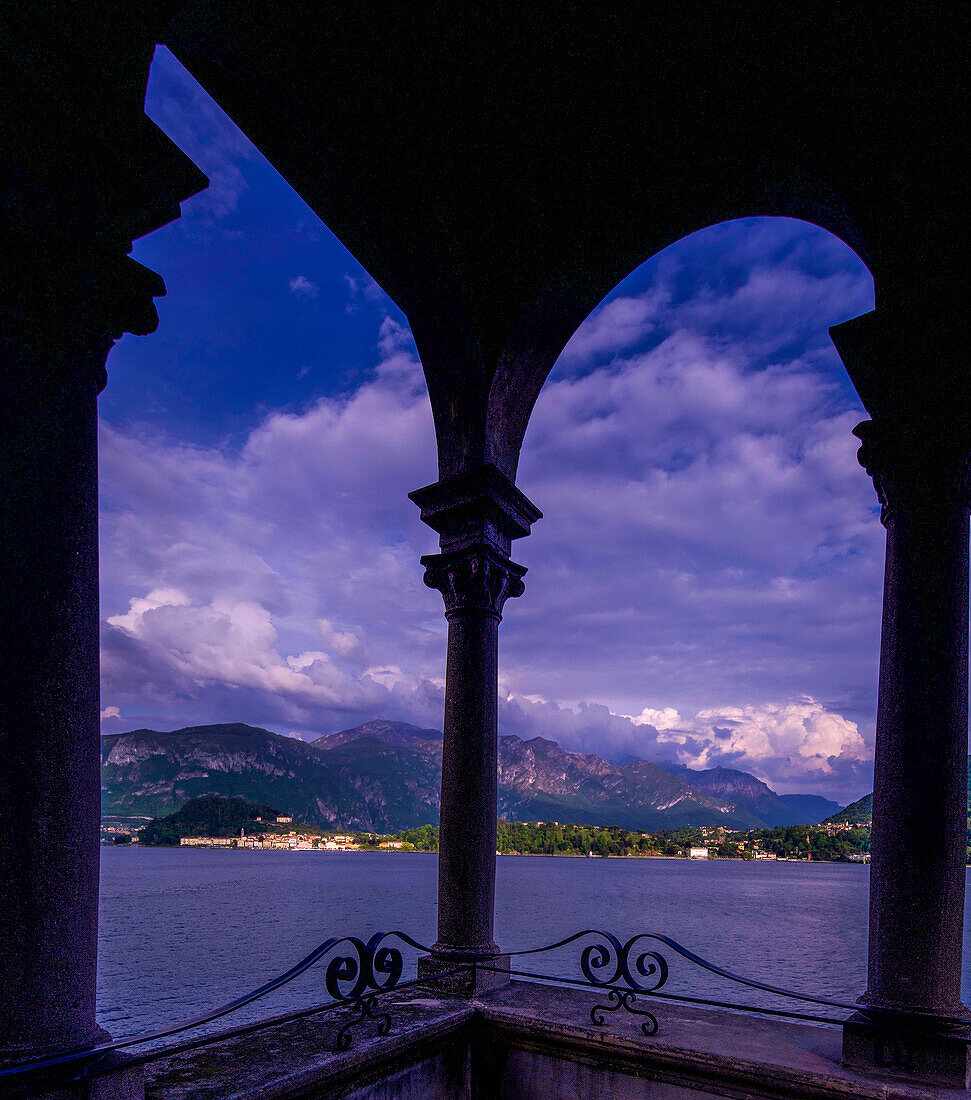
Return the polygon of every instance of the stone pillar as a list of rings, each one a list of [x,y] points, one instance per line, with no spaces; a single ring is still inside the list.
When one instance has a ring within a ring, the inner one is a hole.
[[[48,267],[24,262],[0,304],[0,367],[3,377],[0,454],[4,485],[2,497],[4,635],[2,708],[0,731],[0,1064],[26,1062],[93,1044],[107,1037],[95,1023],[100,812],[99,640],[97,508],[97,395],[105,383],[105,357],[122,330],[150,331],[158,324],[151,296],[165,291],[158,276],[122,256],[73,256],[75,268],[60,251]]]
[[[967,431],[940,423],[930,432],[879,419],[860,424],[854,432],[861,438],[860,461],[873,478],[881,504],[887,543],[876,738],[870,891],[868,982],[860,1017],[844,1031],[844,1061],[850,1065],[900,1070],[965,1086],[969,1079],[968,1047],[947,1038],[969,1017],[960,997],[965,879],[968,732],[969,464],[971,445]]]
[[[441,535],[441,554],[422,557],[427,585],[442,592],[448,626],[439,858],[438,937],[434,950],[437,960],[446,965],[457,958],[495,959],[500,953],[493,936],[497,815],[497,706],[498,628],[505,599],[523,594],[525,568],[510,560],[510,540],[526,535],[540,513],[495,466],[488,465],[409,494],[422,510],[422,519]]]

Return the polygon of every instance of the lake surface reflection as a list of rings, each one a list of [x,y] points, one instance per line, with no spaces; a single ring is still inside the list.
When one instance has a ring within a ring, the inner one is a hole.
[[[104,848],[103,852],[99,972],[99,1022],[118,1038],[204,1012],[251,989],[290,967],[328,936],[350,934],[366,938],[376,931],[399,928],[425,944],[434,941],[437,858],[425,855]],[[506,950],[545,945],[583,928],[600,928],[625,938],[642,931],[662,931],[707,960],[743,976],[816,995],[851,1001],[865,988],[867,866],[762,862],[504,857],[498,859],[496,940]],[[671,966],[670,991],[771,1005],[772,1000],[707,976],[665,951]],[[327,999],[321,970],[315,968],[286,988],[231,1017],[236,1023]],[[578,976],[579,946],[523,961],[524,967],[567,976]],[[971,961],[965,928],[965,999]]]

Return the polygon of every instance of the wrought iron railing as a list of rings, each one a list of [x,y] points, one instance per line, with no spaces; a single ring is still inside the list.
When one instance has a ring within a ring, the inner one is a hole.
[[[108,1060],[114,1054],[193,1032],[191,1037],[126,1056],[125,1067],[157,1060],[286,1022],[350,1008],[356,1013],[337,1030],[334,1043],[339,1051],[349,1049],[355,1027],[372,1020],[381,1036],[389,1033],[393,1022],[387,996],[459,976],[468,976],[468,991],[475,990],[479,973],[484,971],[549,984],[596,991],[608,998],[589,1009],[590,1020],[603,1027],[610,1012],[624,1011],[640,1018],[640,1030],[646,1038],[658,1034],[658,1019],[641,998],[841,1026],[848,1017],[690,995],[666,989],[672,967],[661,949],[667,949],[673,956],[733,984],[795,1002],[854,1014],[858,1023],[881,1028],[905,1027],[912,1033],[921,1026],[912,1015],[896,1014],[826,997],[802,993],[743,977],[705,960],[670,937],[659,933],[640,933],[624,941],[604,930],[585,929],[549,945],[509,952],[510,966],[479,957],[449,956],[447,968],[426,977],[404,980],[403,946],[434,955],[432,949],[399,930],[378,933],[365,940],[352,936],[329,938],[289,970],[247,994],[206,1013],[172,1025],[38,1061],[0,1069],[0,1089],[7,1083],[26,1083],[32,1078],[58,1073],[62,1080],[87,1081],[114,1071]],[[324,982],[330,1001],[215,1032],[200,1033],[200,1029],[255,1002],[290,983],[318,964],[324,967]],[[580,978],[528,969],[517,961],[563,951],[586,940],[575,963],[581,974]],[[955,1038],[966,1040],[967,1020],[933,1018],[933,1028],[953,1030]]]

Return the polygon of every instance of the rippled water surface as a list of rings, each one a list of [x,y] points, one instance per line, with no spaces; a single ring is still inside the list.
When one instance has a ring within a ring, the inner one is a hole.
[[[248,991],[288,968],[328,936],[350,934],[366,938],[376,931],[399,927],[424,944],[434,941],[437,858],[425,855],[104,848],[102,854],[98,1020],[118,1038],[197,1014]],[[506,950],[547,944],[586,927],[606,929],[625,939],[639,931],[661,931],[723,968],[769,983],[836,999],[853,1000],[865,988],[867,866],[762,862],[504,857],[498,859],[497,940]],[[239,1022],[326,999],[320,970],[312,970],[292,985],[230,1018]],[[704,975],[665,951],[671,965],[670,989],[718,999],[758,1001],[758,996]],[[578,947],[527,960],[531,968],[577,977]],[[971,963],[966,927],[965,997]]]

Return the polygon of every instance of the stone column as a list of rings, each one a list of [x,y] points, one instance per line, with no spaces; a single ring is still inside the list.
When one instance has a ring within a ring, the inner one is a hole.
[[[96,1043],[107,1036],[95,1023],[100,813],[99,643],[97,505],[97,395],[105,384],[105,357],[122,330],[149,331],[158,323],[151,296],[165,291],[158,276],[123,257],[89,256],[70,267],[62,250],[48,268],[24,261],[0,305],[0,368],[3,374],[0,457],[4,486],[2,497],[4,638],[0,762],[0,1064],[27,1062]]]
[[[446,965],[456,958],[494,959],[500,954],[493,935],[497,814],[497,702],[498,628],[505,599],[522,595],[525,569],[509,557],[511,539],[526,535],[540,513],[495,466],[486,466],[411,493],[411,498],[422,508],[422,519],[440,533],[442,554],[423,557],[426,585],[442,592],[448,626],[439,858],[438,937],[434,950],[437,961]]]
[[[881,503],[887,543],[875,757],[869,925],[868,988],[862,999],[862,1019],[877,1028],[851,1025],[844,1032],[844,1060],[850,1065],[886,1067],[966,1085],[968,1078],[968,1048],[946,1037],[968,1013],[961,1001],[962,938],[965,892],[968,726],[969,503],[969,437],[967,431],[940,423],[932,433],[877,419],[860,424],[855,432],[862,440],[860,462],[872,476]]]

